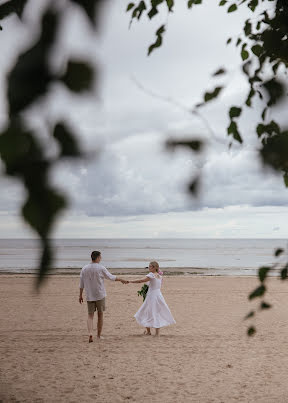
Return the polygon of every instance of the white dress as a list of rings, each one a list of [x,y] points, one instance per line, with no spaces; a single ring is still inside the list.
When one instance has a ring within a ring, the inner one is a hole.
[[[134,316],[139,324],[144,327],[160,328],[166,326],[176,323],[164,298],[161,292],[162,277],[156,278],[151,271],[147,276],[149,280],[149,288],[145,300],[140,308]]]

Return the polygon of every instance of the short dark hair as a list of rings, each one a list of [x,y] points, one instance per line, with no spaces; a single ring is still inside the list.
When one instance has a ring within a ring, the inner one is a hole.
[[[93,261],[97,259],[101,254],[101,252],[99,251],[93,251],[91,254],[91,258]]]

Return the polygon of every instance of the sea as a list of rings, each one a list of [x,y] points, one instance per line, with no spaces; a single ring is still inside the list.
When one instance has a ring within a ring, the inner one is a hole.
[[[120,273],[128,270],[130,274],[137,273],[141,269],[145,270],[151,260],[155,260],[159,262],[161,268],[168,273],[191,275],[218,275],[239,276],[256,275],[259,267],[265,265],[270,265],[278,261],[287,261],[287,252],[276,259],[274,253],[277,248],[287,249],[287,240],[283,239],[154,239],[56,239],[52,241],[54,253],[53,269],[50,273],[59,274],[77,274],[84,265],[89,263],[91,251],[100,249],[102,256],[102,264],[109,269],[117,269]],[[34,239],[0,239],[0,273],[36,273],[41,248],[39,241]]]

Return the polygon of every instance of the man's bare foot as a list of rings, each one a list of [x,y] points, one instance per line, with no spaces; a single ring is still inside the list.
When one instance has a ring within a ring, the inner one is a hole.
[[[153,335],[150,333],[152,332],[150,332],[146,330],[145,330],[143,334],[149,336]]]
[[[93,342],[93,336],[91,334],[89,337],[89,343]]]

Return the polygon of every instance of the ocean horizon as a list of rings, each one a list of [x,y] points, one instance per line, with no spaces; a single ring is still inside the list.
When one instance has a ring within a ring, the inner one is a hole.
[[[242,238],[236,239],[219,238],[215,239],[195,238],[179,238],[175,239],[169,238],[144,238],[134,239],[124,238],[118,239],[114,238],[106,239],[83,239],[68,238],[51,240],[55,254],[55,259],[53,265],[54,273],[77,273],[86,264],[90,261],[90,254],[92,250],[100,250],[102,254],[102,264],[109,269],[129,269],[129,273],[133,273],[133,269],[145,269],[151,260],[157,260],[162,268],[191,274],[220,275],[256,275],[258,267],[275,263],[274,251],[279,247],[286,248],[287,240],[282,238],[276,239],[261,238],[255,239]],[[36,239],[0,239],[0,273],[36,273],[40,251],[40,242]]]

